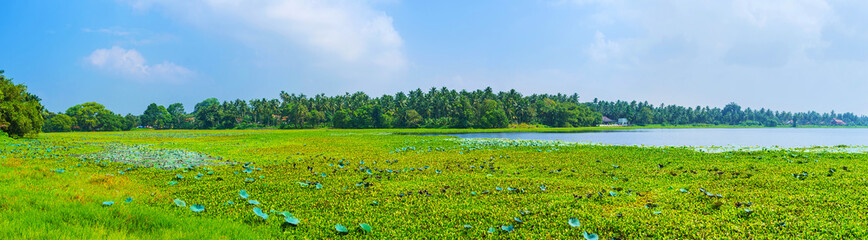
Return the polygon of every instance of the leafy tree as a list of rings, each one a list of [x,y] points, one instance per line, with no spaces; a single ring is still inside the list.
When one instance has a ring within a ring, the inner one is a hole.
[[[146,126],[150,126],[156,128],[165,128],[169,124],[171,124],[171,116],[164,106],[153,103],[149,105],[140,118],[141,123]]]
[[[421,124],[423,120],[420,114],[416,111],[411,109],[412,110],[406,110],[404,116],[404,122],[403,126],[410,128],[417,128]]]
[[[47,132],[68,132],[72,130],[72,128],[75,124],[75,120],[71,117],[65,114],[57,114],[48,120],[45,127]]]
[[[220,123],[222,113],[220,109],[221,108],[220,104],[209,104],[201,105],[197,104],[197,108],[195,113],[196,117],[196,122],[199,128],[208,129],[217,128]]]
[[[218,99],[216,98],[209,98],[195,105],[193,114],[199,113],[200,109],[208,107],[212,105],[219,105],[220,103]]]
[[[333,117],[333,123],[332,123],[334,128],[352,128],[352,122],[351,118],[352,114],[347,110],[340,110],[335,113]]]
[[[139,117],[128,113],[125,117],[124,116],[126,127],[125,125],[124,130],[130,130],[133,128],[134,128],[140,124],[140,122]]]
[[[19,84],[17,85],[13,83],[11,78],[7,78],[3,75],[4,71],[0,70],[0,131],[4,132],[10,136],[15,137],[30,136],[34,137],[43,129],[44,120],[42,115],[43,107],[40,103],[40,98],[26,91],[26,86]]]
[[[123,117],[108,110],[101,104],[94,102],[88,102],[68,108],[66,114],[74,119],[75,124],[73,129],[79,128],[77,129],[84,131],[114,131],[129,130],[130,123]]]
[[[480,109],[480,117],[477,123],[477,127],[482,128],[504,128],[508,126],[508,121],[505,113],[498,105],[497,101],[486,99],[488,100],[484,100]]]
[[[185,121],[186,115],[184,107],[182,103],[173,103],[167,107],[167,111],[170,116],[171,116],[172,128],[179,128],[184,124],[181,124]]]

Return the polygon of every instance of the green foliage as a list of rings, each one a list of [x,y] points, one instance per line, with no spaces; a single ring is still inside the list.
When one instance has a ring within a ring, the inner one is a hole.
[[[29,136],[34,137],[42,130],[44,122],[42,114],[43,107],[40,103],[40,98],[28,92],[26,86],[19,84],[14,84],[11,78],[7,78],[3,75],[4,71],[0,70],[0,130],[10,136],[17,137]]]
[[[548,98],[537,101],[537,105],[542,125],[543,124],[553,127],[577,127],[598,126],[602,121],[602,115],[593,111],[585,105],[579,105],[571,103],[562,102],[558,103]]]
[[[66,110],[66,114],[74,119],[74,123],[73,130],[90,131],[119,131],[130,130],[131,125],[128,118],[125,118],[108,110],[101,104],[94,102],[89,102],[73,106]]]
[[[499,106],[498,102],[488,99],[489,100],[484,100],[479,108],[479,112],[478,114],[479,118],[477,122],[476,127],[481,128],[505,128],[508,124],[507,117],[504,111]]]
[[[167,112],[170,116],[171,122],[171,128],[182,128],[183,124],[185,121],[186,115],[184,107],[182,103],[173,103],[167,107]]]
[[[859,116],[852,113],[819,113],[814,111],[804,112],[797,112],[775,111],[763,108],[758,110],[749,108],[744,109],[736,103],[730,103],[721,108],[702,107],[698,106],[694,108],[674,105],[663,105],[655,106],[645,102],[631,101],[633,102],[620,101],[612,102],[596,100],[585,105],[611,119],[626,118],[633,124],[639,125],[656,124],[689,125],[698,124],[739,126],[746,122],[752,126],[776,127],[780,125],[789,125],[794,127],[798,125],[833,126],[868,126],[868,116],[863,115]]]
[[[51,118],[46,121],[46,125],[45,127],[47,132],[68,132],[72,130],[72,128],[75,124],[75,119],[65,114],[57,114]]]
[[[156,128],[166,128],[172,124],[172,117],[169,113],[164,106],[151,103],[140,117],[140,121],[142,125],[151,127]],[[176,111],[178,109],[172,109]]]
[[[331,127],[341,129],[394,128],[505,128],[512,124],[541,124],[543,118],[553,118],[545,122],[559,126],[592,126],[598,124],[601,117],[588,108],[578,105],[578,95],[535,95],[524,97],[514,90],[507,92],[495,93],[489,88],[472,92],[433,88],[428,92],[422,92],[419,88],[407,94],[400,92],[394,95],[386,95],[376,98],[372,98],[362,92],[331,97],[320,94],[312,97],[281,92],[279,99],[261,99],[225,101],[221,104],[217,98],[209,98],[197,104],[191,116],[195,117],[195,121],[188,121],[189,116],[183,115],[183,106],[179,104],[170,105],[168,110],[173,128],[226,129],[235,128],[269,128],[292,129]],[[144,122],[159,126],[159,120],[163,114],[159,106],[151,104],[147,113],[142,116]],[[546,98],[555,105],[555,112],[544,113],[558,117],[543,116],[535,103]]]

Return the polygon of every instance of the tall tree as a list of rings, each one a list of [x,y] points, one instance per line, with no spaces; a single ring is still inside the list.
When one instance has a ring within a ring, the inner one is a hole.
[[[167,107],[167,111],[170,116],[171,116],[172,128],[179,128],[181,127],[183,122],[185,121],[186,115],[184,107],[182,103],[173,103]]]
[[[144,112],[140,119],[143,125],[148,126],[155,128],[164,128],[171,123],[171,116],[164,106],[160,105],[155,104],[157,103],[151,103]]]
[[[43,127],[44,120],[42,115],[43,107],[40,103],[40,98],[26,91],[26,86],[19,84],[14,84],[11,78],[7,78],[3,75],[4,71],[0,70],[0,130],[13,137],[31,136],[34,137],[40,132]]]

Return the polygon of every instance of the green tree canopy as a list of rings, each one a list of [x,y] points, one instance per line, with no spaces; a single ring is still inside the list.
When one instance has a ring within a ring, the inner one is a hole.
[[[40,98],[26,91],[26,86],[19,84],[14,84],[11,78],[7,78],[3,75],[4,71],[0,70],[0,130],[13,137],[31,136],[35,136],[41,131],[44,121],[42,114],[43,107],[40,103]]]
[[[53,132],[67,132],[71,131],[73,126],[75,126],[75,120],[71,117],[65,114],[58,114],[49,119],[46,123],[46,131]]]
[[[112,131],[129,130],[131,125],[125,118],[108,110],[101,104],[94,102],[89,102],[71,107],[65,113],[75,120],[75,127],[72,127],[84,131]]]
[[[153,103],[149,105],[140,118],[141,123],[146,126],[150,126],[156,128],[164,128],[170,124],[171,124],[171,119],[172,117],[164,106]]]

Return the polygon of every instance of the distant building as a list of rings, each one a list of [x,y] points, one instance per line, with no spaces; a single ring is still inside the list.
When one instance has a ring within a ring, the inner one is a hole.
[[[603,116],[602,119],[602,123],[605,124],[610,124],[614,123],[614,120],[611,119],[605,116]]]
[[[847,124],[843,121],[839,119],[833,118],[831,122],[830,123],[830,124],[835,125],[845,125]]]
[[[629,125],[629,121],[625,118],[619,118],[618,120],[618,124],[621,125]]]

